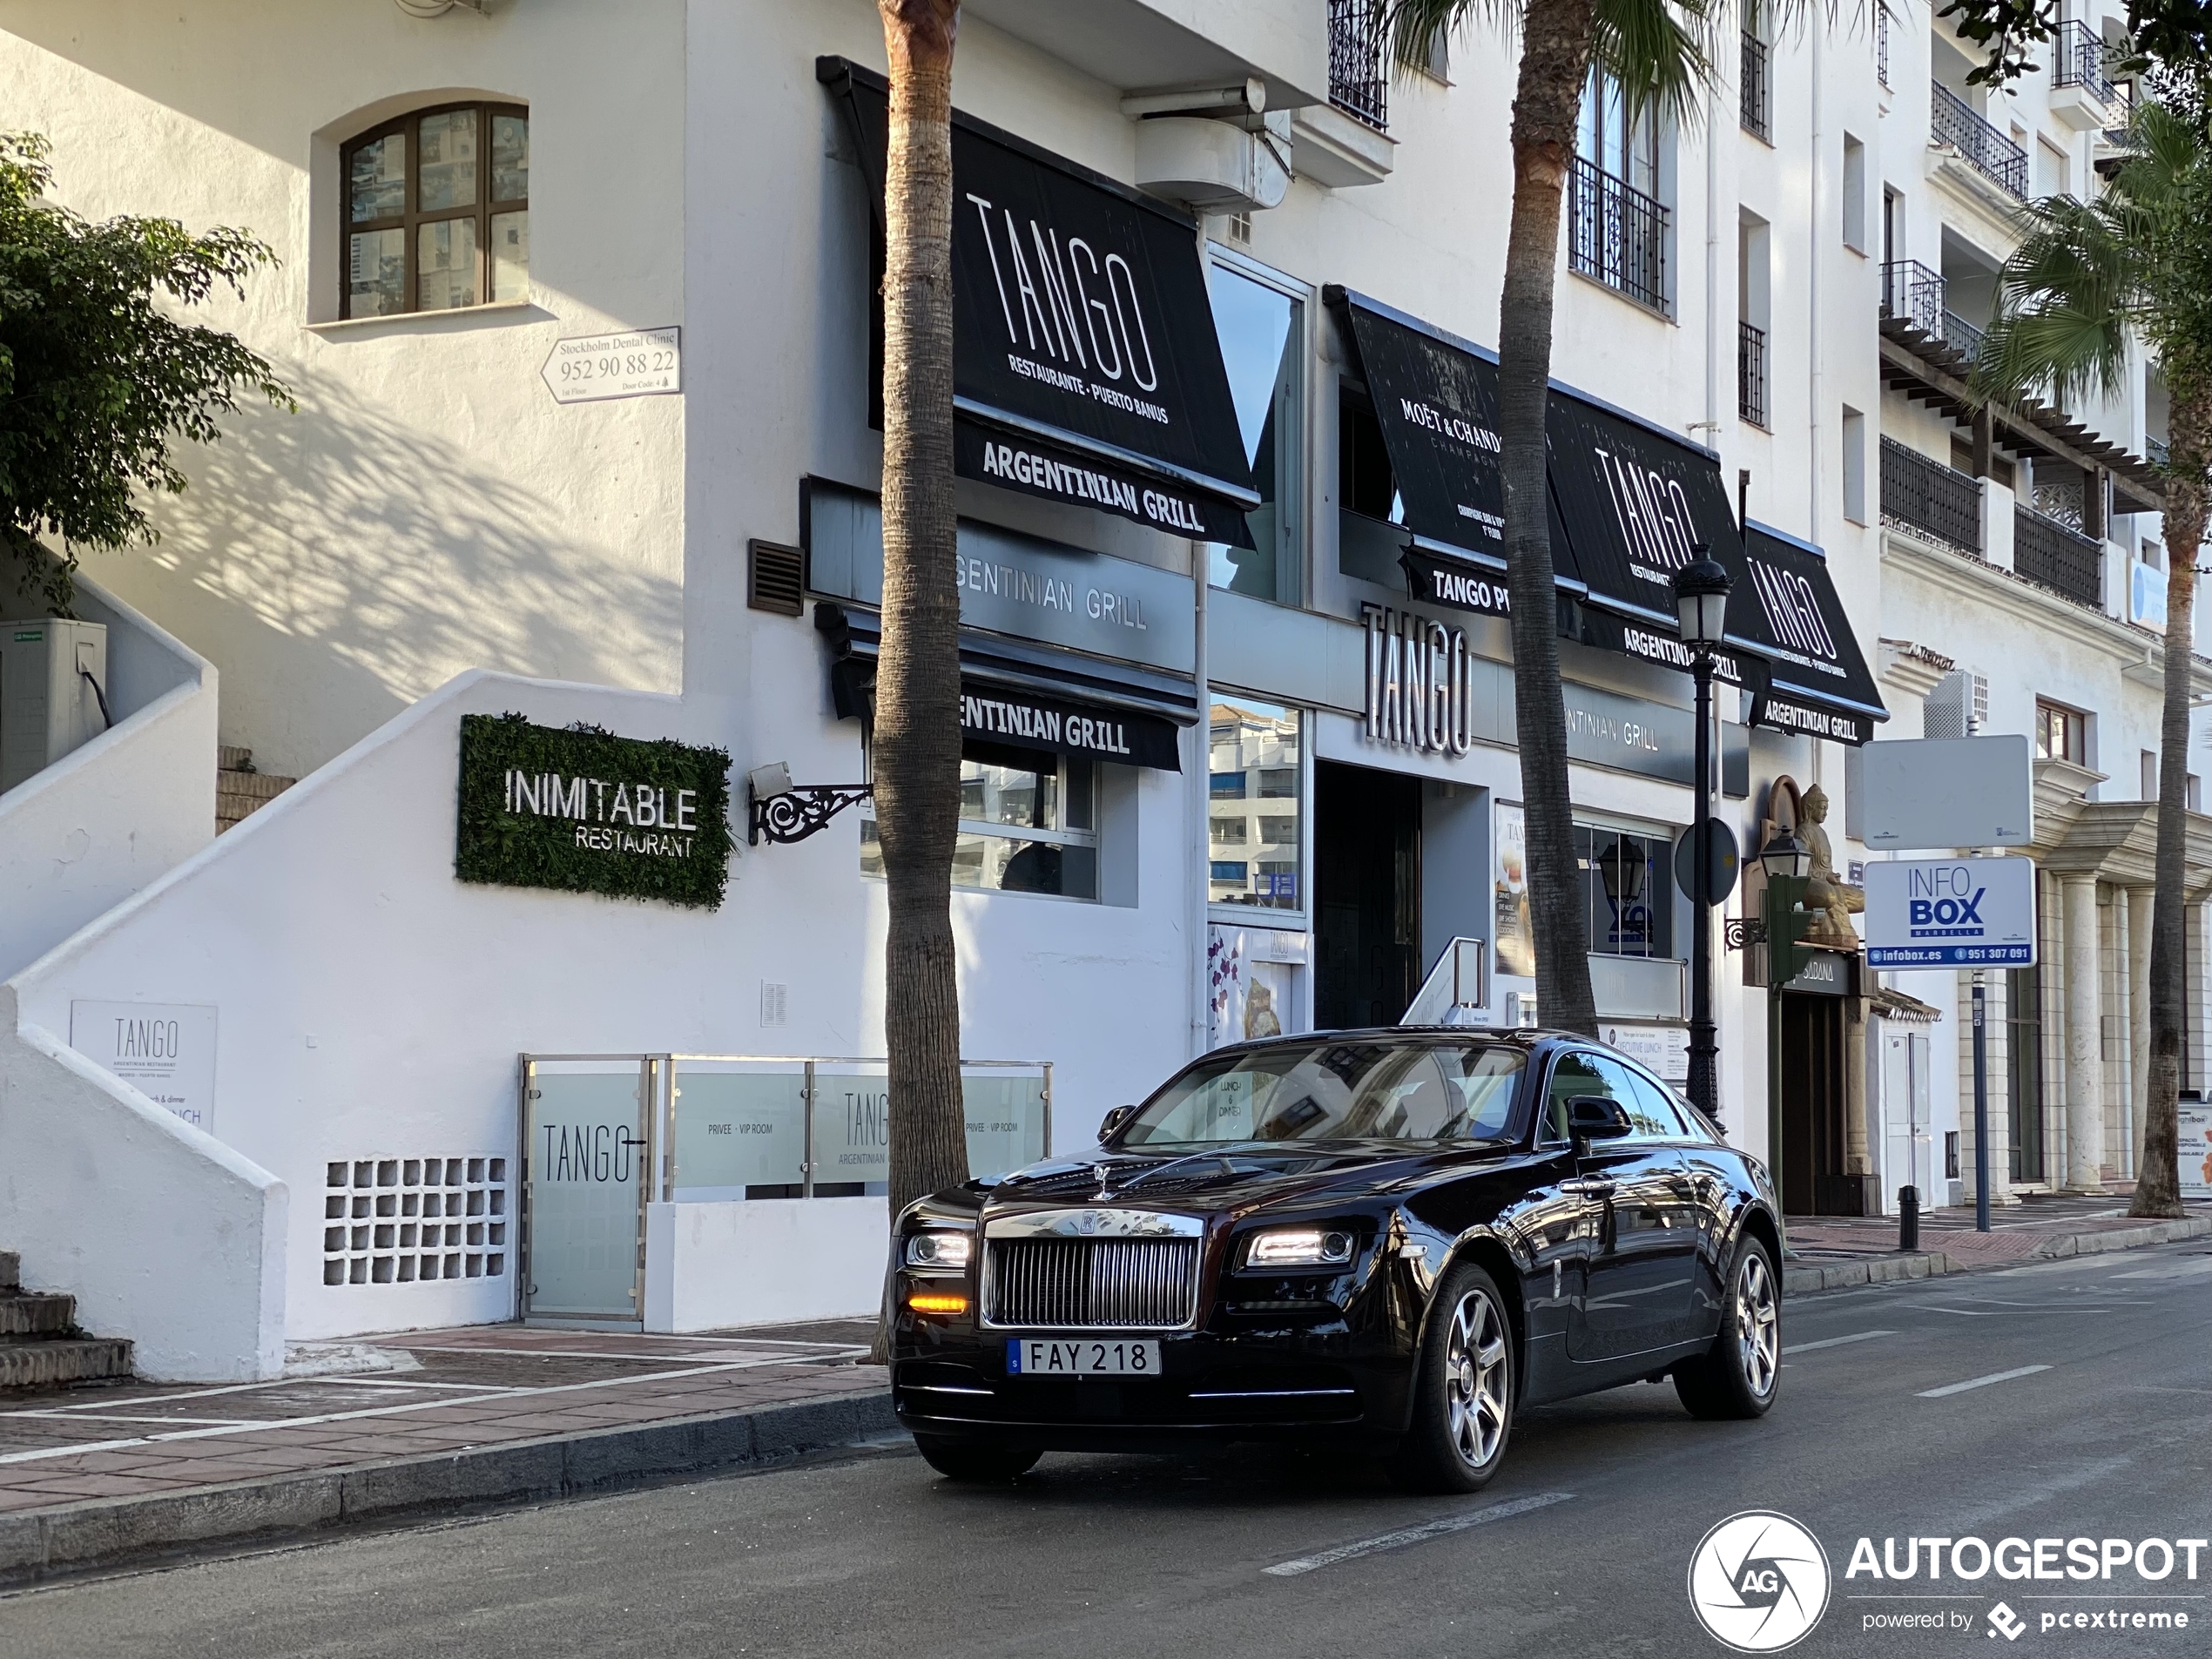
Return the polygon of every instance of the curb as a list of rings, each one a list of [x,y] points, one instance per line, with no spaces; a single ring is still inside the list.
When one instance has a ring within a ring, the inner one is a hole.
[[[2098,1253],[2212,1235],[2212,1217],[2190,1217],[2146,1223],[2137,1227],[2054,1237],[2039,1244],[2032,1253],[2033,1258],[2053,1259]]]
[[[1877,1283],[1922,1278],[1966,1271],[1963,1264],[1944,1252],[1919,1252],[1909,1254],[1899,1253],[1848,1261],[1785,1265],[1783,1275],[1784,1298]]]
[[[579,1495],[630,1481],[759,1463],[843,1445],[896,1428],[887,1386],[879,1393],[797,1402],[738,1413],[725,1413],[577,1435],[496,1445],[436,1457],[398,1460],[163,1495],[93,1500],[0,1516],[0,1587],[18,1587],[49,1576],[179,1547],[293,1534],[455,1504]]]

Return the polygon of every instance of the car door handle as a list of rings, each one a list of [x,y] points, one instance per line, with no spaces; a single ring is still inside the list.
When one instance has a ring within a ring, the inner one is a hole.
[[[1617,1184],[1613,1179],[1592,1177],[1575,1177],[1561,1182],[1561,1190],[1568,1193],[1593,1197],[1609,1197],[1615,1193]]]

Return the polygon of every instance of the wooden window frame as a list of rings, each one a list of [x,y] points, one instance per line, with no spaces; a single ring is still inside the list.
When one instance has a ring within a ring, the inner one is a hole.
[[[528,192],[519,199],[494,202],[491,198],[493,158],[492,122],[498,117],[518,117],[529,126],[529,106],[512,103],[464,100],[411,109],[354,137],[340,147],[339,314],[341,320],[353,320],[351,238],[359,233],[400,229],[404,241],[404,306],[397,312],[368,314],[371,318],[426,314],[420,300],[419,234],[423,225],[471,219],[476,228],[476,291],[480,296],[475,306],[439,308],[457,311],[502,302],[492,299],[492,244],[489,221],[495,215],[530,210]],[[425,118],[462,111],[473,111],[478,117],[478,172],[475,202],[466,208],[423,211],[419,206],[421,147],[418,125]],[[352,166],[357,152],[393,134],[404,134],[407,145],[402,211],[397,215],[357,222],[352,219]]]
[[[2046,698],[2039,698],[2036,705],[2038,759],[2061,759],[2080,765],[2086,765],[2087,715],[2082,711]],[[2047,732],[2054,726],[2064,739],[2064,752],[2052,752],[2046,739]]]

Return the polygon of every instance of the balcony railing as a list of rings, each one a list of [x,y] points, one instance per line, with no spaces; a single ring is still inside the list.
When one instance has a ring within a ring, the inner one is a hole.
[[[1387,132],[1388,43],[1388,0],[1331,0],[1330,99],[1337,108],[1379,132]]]
[[[2024,201],[2027,195],[2027,158],[2026,152],[1945,86],[1932,85],[1932,130],[1935,141],[1955,147],[1967,162],[2014,197]]]
[[[1954,347],[1971,361],[1978,355],[1985,338],[1985,331],[1946,307],[1941,315],[1940,337],[1946,344]]]
[[[1748,30],[1742,33],[1741,50],[1740,91],[1741,98],[1740,120],[1741,129],[1764,142],[1770,142],[1769,49],[1765,42]]]
[[[2014,572],[2023,579],[2051,590],[2092,609],[2102,610],[2102,549],[2101,543],[2024,506],[2015,508]]]
[[[1941,339],[1945,316],[1946,280],[1935,271],[1915,260],[1895,260],[1881,266],[1883,315],[1907,321],[1925,334]]]
[[[2162,468],[2170,464],[2170,448],[2168,441],[2146,435],[2143,442],[2144,455],[2153,465]]]
[[[1886,4],[1878,4],[1876,10],[1876,64],[1879,84],[1885,89],[1890,87],[1889,61],[1890,14]]]
[[[1747,322],[1739,322],[1738,368],[1739,419],[1764,429],[1769,424],[1766,355],[1767,338],[1765,331]]]
[[[1669,212],[1666,206],[1579,155],[1574,158],[1570,179],[1570,269],[1600,281],[1656,312],[1667,313],[1666,249]]]
[[[2053,44],[2054,87],[2077,86],[2099,103],[2109,106],[2115,103],[2119,95],[2105,72],[2107,52],[2103,41],[2080,20],[2060,23]]]
[[[1980,492],[1978,482],[1886,436],[1881,442],[1880,507],[1884,523],[1898,525],[1979,556],[1981,551]]]

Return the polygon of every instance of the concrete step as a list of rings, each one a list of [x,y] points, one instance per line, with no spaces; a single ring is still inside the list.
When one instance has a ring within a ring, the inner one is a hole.
[[[219,769],[225,771],[250,772],[253,770],[251,747],[232,745],[219,745]]]
[[[220,765],[218,771],[217,833],[220,834],[292,786],[297,779],[253,770],[250,748],[225,745],[219,751]]]
[[[132,1373],[132,1344],[127,1339],[89,1338],[0,1337],[0,1389],[38,1387],[108,1379],[127,1379]]]
[[[30,1293],[16,1291],[0,1291],[0,1337],[20,1336],[57,1336],[71,1334],[75,1329],[75,1307],[72,1295]]]

